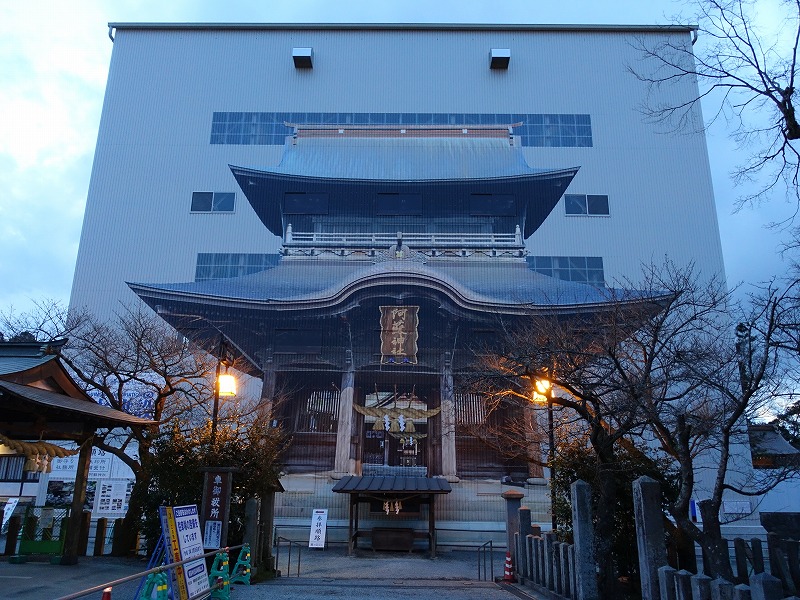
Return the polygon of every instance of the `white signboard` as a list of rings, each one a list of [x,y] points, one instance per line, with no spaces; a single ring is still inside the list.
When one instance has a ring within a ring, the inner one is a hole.
[[[103,479],[110,476],[112,464],[112,455],[105,451],[97,448],[92,448],[92,453],[90,463],[88,479],[92,480]],[[74,455],[66,457],[53,459],[51,465],[51,479],[66,480],[74,480],[77,471],[78,459],[78,455]]]
[[[204,537],[205,543],[204,545],[205,549],[216,549],[221,547],[222,529],[222,521],[216,520],[208,520],[205,522]]]
[[[313,509],[311,527],[309,542],[309,548],[324,548],[325,546],[327,519],[328,509]]]
[[[19,497],[13,497],[8,499],[5,505],[3,510],[2,525],[0,525],[0,529],[6,526],[19,502]]]
[[[197,507],[196,505],[175,507],[162,507],[162,528],[169,541],[168,545],[171,557],[171,563],[196,557],[202,557],[197,560],[189,562],[175,569],[174,573],[177,580],[177,589],[180,600],[187,600],[210,590],[205,560],[202,556],[203,552],[203,544]]]
[[[124,517],[127,510],[131,485],[128,479],[102,479],[97,482],[92,510],[92,518],[109,518],[114,519]]]

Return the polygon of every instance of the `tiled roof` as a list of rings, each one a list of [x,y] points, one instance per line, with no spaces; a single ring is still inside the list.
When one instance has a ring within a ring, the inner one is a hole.
[[[297,308],[318,307],[335,304],[355,290],[372,285],[417,285],[440,289],[461,303],[478,309],[482,306],[497,309],[581,306],[605,303],[613,299],[620,300],[607,290],[586,284],[564,281],[534,272],[523,261],[468,261],[431,259],[426,264],[409,260],[391,260],[375,263],[353,260],[285,259],[275,268],[244,277],[196,282],[165,284],[128,284],[142,298],[189,298],[213,300],[217,303],[279,308],[291,304]]]
[[[38,367],[48,362],[59,358],[55,355],[42,355],[44,356],[28,357],[0,356],[0,375],[4,375],[18,373]]]
[[[155,422],[140,418],[91,401],[75,398],[34,387],[4,381],[0,381],[0,391],[5,392],[13,396],[20,397],[32,403],[53,409],[62,410],[69,413],[78,414],[111,426],[150,425]]]
[[[449,137],[367,137],[357,138],[348,136],[339,138],[334,137],[312,138],[301,137],[286,144],[279,166],[262,169],[262,173],[336,180],[411,181],[494,180],[503,178],[526,177],[560,173],[561,170],[534,169],[528,165],[520,148],[512,146],[508,138],[472,137],[459,138]]]
[[[402,493],[417,492],[439,494],[447,494],[453,490],[445,478],[432,477],[366,476],[347,476],[338,481],[334,486],[332,491],[339,493],[358,493],[362,492],[383,493]]]

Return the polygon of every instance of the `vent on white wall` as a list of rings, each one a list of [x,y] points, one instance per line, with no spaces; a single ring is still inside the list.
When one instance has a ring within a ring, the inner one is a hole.
[[[313,51],[311,47],[307,47],[303,48],[292,48],[292,56],[295,68],[313,68],[313,63],[312,61]]]
[[[490,69],[508,69],[510,60],[510,49],[492,48],[490,52]]]

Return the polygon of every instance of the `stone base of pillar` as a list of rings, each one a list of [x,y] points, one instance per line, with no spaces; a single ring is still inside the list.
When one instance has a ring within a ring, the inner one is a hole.
[[[445,478],[449,483],[458,483],[460,482],[460,478],[458,476],[454,475],[442,475],[441,477]]]
[[[545,478],[536,477],[534,478],[529,478],[525,481],[530,485],[544,486],[548,485],[549,481],[549,480]]]

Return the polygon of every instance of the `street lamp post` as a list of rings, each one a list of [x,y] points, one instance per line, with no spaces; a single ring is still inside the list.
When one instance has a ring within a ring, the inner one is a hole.
[[[221,333],[217,355],[217,360],[215,372],[213,402],[211,429],[211,447],[215,448],[216,444],[220,396],[234,396],[236,393],[236,385],[235,378],[226,371],[230,362],[226,353],[225,338]],[[221,373],[221,368],[224,364],[226,372]]]
[[[557,530],[557,520],[553,501],[554,489],[555,467],[554,461],[555,455],[554,425],[553,412],[553,396],[552,385],[550,381],[546,379],[537,379],[535,383],[534,401],[541,401],[542,398],[546,400],[548,424],[548,462],[550,470],[551,510],[551,524],[553,533]]]

